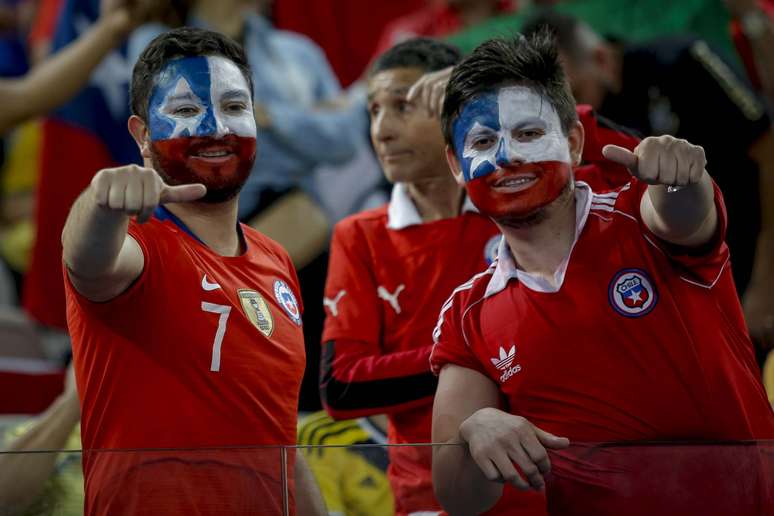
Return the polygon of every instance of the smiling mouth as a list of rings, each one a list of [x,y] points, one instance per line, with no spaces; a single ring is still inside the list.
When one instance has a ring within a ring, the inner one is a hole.
[[[527,189],[537,182],[538,178],[535,174],[521,174],[519,175],[512,175],[500,178],[491,185],[491,188],[500,191],[507,193],[513,193],[525,190]]]
[[[227,149],[219,148],[221,149],[205,149],[196,151],[190,155],[190,158],[205,161],[211,163],[221,163],[228,160],[236,154]]]

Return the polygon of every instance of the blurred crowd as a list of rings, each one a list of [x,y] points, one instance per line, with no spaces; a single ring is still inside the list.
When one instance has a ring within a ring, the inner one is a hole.
[[[709,170],[724,193],[729,214],[728,238],[737,288],[770,399],[774,400],[774,362],[769,357],[774,341],[774,142],[771,119],[774,112],[774,2],[770,0],[703,0],[694,2],[590,0],[397,0],[383,3],[343,0],[1,0],[0,9],[0,207],[0,430],[5,447],[24,449],[77,447],[78,402],[68,367],[71,359],[62,276],[62,229],[73,202],[99,169],[141,161],[126,127],[132,66],[149,41],[166,30],[186,25],[212,29],[241,43],[252,67],[258,152],[256,162],[239,199],[239,219],[280,243],[287,250],[298,272],[302,298],[307,362],[299,403],[301,444],[337,443],[335,435],[352,436],[345,444],[385,443],[386,421],[375,415],[336,425],[322,410],[319,386],[323,325],[332,307],[323,303],[333,225],[351,214],[388,203],[392,188],[375,154],[369,130],[366,78],[375,58],[398,43],[418,35],[446,39],[466,52],[493,35],[527,32],[547,23],[557,35],[561,56],[577,102],[643,136],[669,134],[706,147]],[[29,479],[10,473],[19,457],[0,457],[0,505],[10,489],[34,504],[43,487],[35,483],[53,470],[78,477],[56,457],[41,456],[24,467]],[[388,458],[383,454],[355,467],[344,457],[309,463],[325,479],[350,467],[373,483],[369,514],[391,513],[393,505],[383,473]]]

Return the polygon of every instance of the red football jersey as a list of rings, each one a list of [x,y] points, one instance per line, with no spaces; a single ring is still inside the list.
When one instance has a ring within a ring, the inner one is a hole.
[[[142,226],[132,222],[128,233],[139,243],[145,258],[144,272],[128,290],[109,302],[95,304],[78,294],[66,278],[68,323],[72,339],[77,382],[82,406],[82,438],[84,449],[154,449],[147,452],[87,452],[84,457],[87,514],[117,514],[139,510],[144,514],[224,514],[245,508],[265,514],[281,510],[280,455],[277,449],[258,448],[245,453],[219,449],[204,453],[201,448],[295,444],[298,393],[306,361],[296,274],[288,255],[278,244],[246,226],[241,226],[248,249],[238,257],[222,257],[205,246],[171,219],[153,219]]]
[[[353,215],[339,223],[334,230],[325,296],[327,315],[323,336],[325,345],[321,385],[327,410],[335,417],[343,418],[382,413],[389,414],[389,443],[428,443],[431,439],[432,399],[437,383],[428,366],[432,332],[440,307],[456,285],[492,262],[500,237],[497,227],[488,219],[478,214],[468,200],[461,216],[423,224],[403,184],[396,184],[389,206]],[[389,476],[396,499],[396,509],[399,514],[421,511],[441,510],[432,493],[430,447],[390,448]]]
[[[436,374],[447,362],[478,370],[499,386],[510,412],[523,416],[541,428],[576,442],[738,439],[765,439],[774,437],[774,415],[763,390],[731,274],[728,249],[724,242],[727,216],[719,189],[715,189],[719,226],[715,241],[700,250],[688,250],[668,245],[653,235],[641,220],[639,205],[647,186],[635,180],[616,190],[598,195],[585,183],[576,182],[577,216],[576,240],[570,254],[555,275],[557,288],[517,269],[504,241],[496,264],[456,289],[443,308],[435,331],[431,365]],[[554,473],[573,470],[571,458],[564,464],[559,453],[553,455]],[[496,508],[507,514],[507,500],[518,494],[506,488],[506,494]],[[604,488],[605,477],[599,477],[595,484]]]

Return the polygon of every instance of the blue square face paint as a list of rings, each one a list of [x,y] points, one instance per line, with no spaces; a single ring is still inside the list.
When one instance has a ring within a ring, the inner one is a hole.
[[[465,180],[469,181],[473,178],[485,176],[496,170],[495,163],[488,160],[475,160],[476,157],[465,151],[465,144],[469,134],[474,128],[483,135],[499,133],[501,127],[499,119],[499,110],[497,102],[497,96],[495,92],[490,92],[477,97],[466,105],[453,125],[453,140],[456,154],[461,166]],[[471,133],[471,137],[476,136]]]
[[[550,102],[528,87],[512,86],[482,94],[465,105],[451,128],[455,152],[466,181],[486,176],[505,166],[516,164],[550,161],[570,163],[568,140],[562,131],[560,119]]]
[[[211,85],[209,65],[205,56],[178,59],[169,63],[160,74],[152,94],[149,106],[149,116],[151,140],[160,140],[181,137],[214,135],[215,129],[215,119],[210,95]],[[182,116],[188,104],[197,106],[203,110],[195,116]],[[178,116],[173,112],[176,108],[181,112]]]

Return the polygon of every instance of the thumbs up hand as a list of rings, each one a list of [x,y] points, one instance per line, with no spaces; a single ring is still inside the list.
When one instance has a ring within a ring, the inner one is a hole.
[[[704,149],[700,146],[694,145],[684,140],[667,135],[663,136],[645,138],[633,151],[614,145],[606,145],[603,149],[603,154],[607,159],[627,167],[632,175],[647,184],[677,187],[683,187],[700,182],[704,174],[706,163]]]

